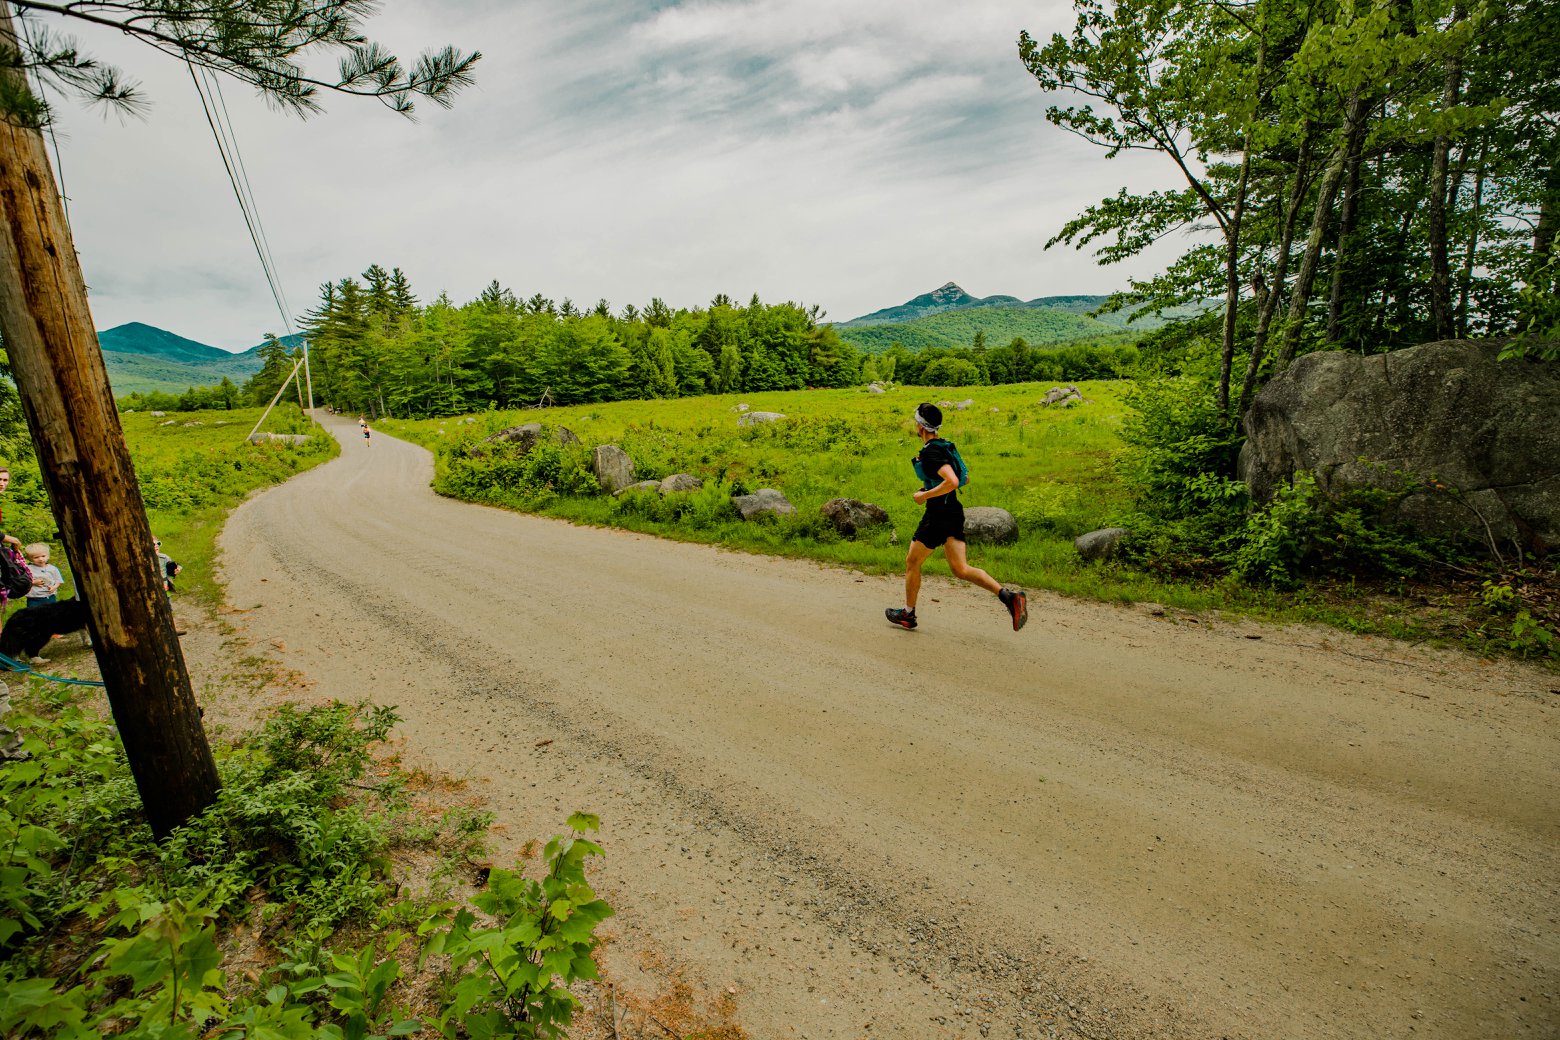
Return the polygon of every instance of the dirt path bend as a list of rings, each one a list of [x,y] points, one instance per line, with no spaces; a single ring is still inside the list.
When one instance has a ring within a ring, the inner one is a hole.
[[[757,1037],[1555,1037],[1560,1029],[1560,699],[1553,674],[1309,629],[1254,628],[1040,596],[1026,631],[1015,635],[990,597],[967,586],[928,581],[919,632],[888,627],[881,608],[898,602],[899,581],[527,517],[435,497],[429,453],[382,435],[369,448],[343,423],[344,456],[242,506],[223,534],[225,580],[251,636],[276,642],[286,663],[316,678],[321,694],[399,704],[413,751],[490,781],[494,805],[514,839],[556,832],[571,809],[599,812],[607,854],[601,888],[618,909],[614,965],[655,944],[712,988],[735,990],[742,1023]]]

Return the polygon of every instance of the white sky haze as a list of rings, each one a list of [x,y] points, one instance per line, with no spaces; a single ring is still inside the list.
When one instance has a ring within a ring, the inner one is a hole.
[[[1020,29],[1041,37],[1071,28],[1071,6],[1057,2],[885,0],[390,0],[367,30],[407,61],[435,45],[481,50],[475,82],[448,111],[422,101],[413,122],[368,99],[325,95],[325,112],[306,120],[273,111],[235,80],[223,92],[293,317],[315,305],[320,283],[358,274],[371,263],[403,268],[423,301],[443,291],[461,304],[494,278],[520,295],[641,305],[657,295],[674,307],[705,305],[716,294],[821,305],[837,321],[896,304],[952,280],[977,296],[1106,293],[1159,268],[1185,243],[1173,243],[1128,265],[1098,269],[1087,254],[1042,246],[1070,216],[1119,188],[1173,187],[1173,171],[1156,157],[1128,155],[1106,162],[1102,151],[1045,122],[1048,99],[1016,57]],[[138,320],[226,349],[246,349],[282,327],[186,69],[169,58],[108,31],[49,21],[141,83],[152,106],[144,119],[126,120],[72,104],[59,106],[57,131],[71,218],[98,329]]]

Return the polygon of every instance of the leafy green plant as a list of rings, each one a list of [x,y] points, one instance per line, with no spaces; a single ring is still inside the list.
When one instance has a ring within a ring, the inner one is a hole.
[[[530,1030],[496,1035],[555,1036],[573,1013],[567,981],[594,975],[592,928],[611,912],[585,881],[584,862],[600,848],[578,837],[556,839],[547,848],[548,874],[536,883],[501,870],[477,907],[509,929],[510,954],[486,948],[473,912],[404,897],[390,904],[386,848],[412,834],[395,769],[372,785],[363,782],[378,761],[372,753],[396,721],[393,709],[336,704],[282,709],[255,731],[215,749],[226,783],[221,802],[159,847],[140,818],[127,767],[111,726],[60,695],[32,689],[11,722],[24,731],[36,757],[0,771],[0,1035],[91,1040],[110,1034],[130,1040],[372,1040],[427,1030],[428,1024],[396,1007],[408,925],[460,925],[507,981],[500,1000],[477,1007],[469,1023],[453,992],[437,1023],[451,1035],[486,1036],[508,1015]],[[223,966],[224,932],[253,899],[285,952],[254,985]],[[446,813],[457,850],[492,818],[480,812]],[[332,949],[338,923],[350,916],[361,942]],[[573,817],[576,834],[597,825],[593,817]]]
[[[571,1021],[578,1003],[567,987],[576,980],[597,978],[595,927],[613,913],[607,903],[597,898],[585,875],[586,858],[603,854],[600,847],[582,836],[599,828],[598,818],[581,812],[568,818],[573,834],[554,837],[543,850],[544,876],[538,881],[509,870],[492,870],[485,889],[472,902],[495,923],[486,927],[476,915],[463,907],[447,920],[426,926],[425,956],[449,957],[449,1002],[437,1023],[445,1037],[516,1038],[523,1040],[561,1036]]]
[[[1398,577],[1413,576],[1448,555],[1449,549],[1395,519],[1396,504],[1420,488],[1415,482],[1406,482],[1398,489],[1358,488],[1329,494],[1320,489],[1313,475],[1298,472],[1291,484],[1278,490],[1270,504],[1249,516],[1234,558],[1234,575],[1244,580],[1288,588],[1310,573],[1381,574]]]
[[[527,450],[515,442],[482,443],[475,440],[455,443],[448,451],[434,486],[441,493],[472,500],[496,503],[518,502],[535,508],[560,495],[582,495],[596,493],[601,489],[591,470],[587,451],[579,445],[562,445],[547,437]]]
[[[1234,471],[1237,454],[1243,440],[1227,415],[1220,409],[1206,383],[1195,376],[1183,375],[1144,380],[1134,384],[1127,397],[1129,411],[1120,431],[1124,445],[1117,457],[1118,470],[1144,511],[1171,519],[1205,514],[1211,505],[1231,502],[1223,495],[1208,495],[1210,478],[1228,478]],[[1239,513],[1238,509],[1221,514],[1227,519]]]

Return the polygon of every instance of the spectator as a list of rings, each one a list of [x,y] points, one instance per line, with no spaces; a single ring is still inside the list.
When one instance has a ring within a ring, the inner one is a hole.
[[[24,551],[33,579],[33,587],[27,594],[25,604],[28,608],[58,601],[57,591],[63,583],[63,576],[57,567],[49,563],[50,553],[48,545],[40,542],[27,545]]]

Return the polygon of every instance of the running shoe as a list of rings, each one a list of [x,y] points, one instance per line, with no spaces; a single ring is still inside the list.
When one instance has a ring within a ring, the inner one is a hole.
[[[1004,589],[999,597],[1011,615],[1013,628],[1015,632],[1023,628],[1027,620],[1027,595],[1021,590],[1015,590],[1011,591]]]
[[[889,622],[909,630],[917,628],[917,621],[914,611],[903,608],[887,608],[884,613]]]

